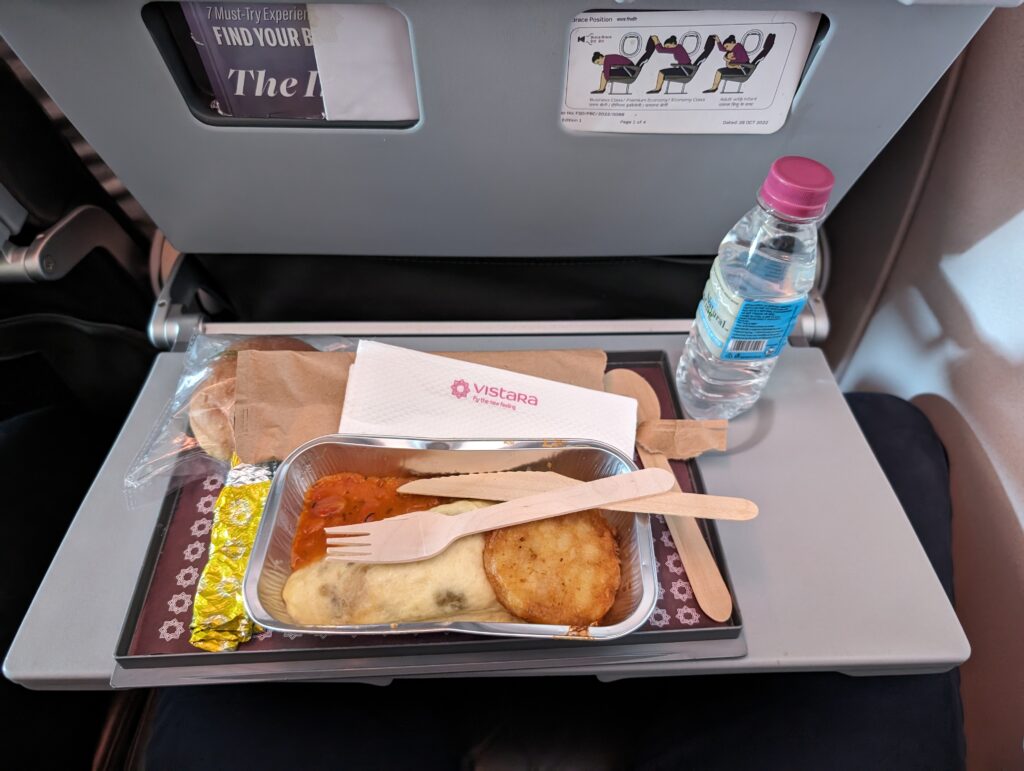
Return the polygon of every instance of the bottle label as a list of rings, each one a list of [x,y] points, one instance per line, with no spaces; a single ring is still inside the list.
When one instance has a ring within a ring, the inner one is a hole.
[[[772,358],[779,355],[789,336],[805,303],[805,298],[779,303],[743,299],[729,288],[722,275],[719,260],[716,258],[698,310],[697,329],[709,349],[719,358],[725,360],[756,360]]]

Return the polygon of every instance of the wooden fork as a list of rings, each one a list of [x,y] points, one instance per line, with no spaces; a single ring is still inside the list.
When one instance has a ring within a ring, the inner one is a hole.
[[[675,475],[661,469],[645,469],[522,498],[454,516],[427,511],[370,523],[326,528],[328,560],[369,563],[403,563],[427,559],[441,552],[454,541],[465,536],[509,526],[605,506],[611,503],[656,495],[672,488],[675,483]]]

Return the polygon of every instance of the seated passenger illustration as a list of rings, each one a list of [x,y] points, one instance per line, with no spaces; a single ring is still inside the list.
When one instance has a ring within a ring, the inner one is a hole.
[[[628,57],[618,54],[603,54],[597,50],[592,57],[592,62],[602,68],[598,89],[590,92],[594,94],[604,93],[609,83],[622,82],[628,85],[634,82],[640,71],[642,64],[638,66]]]
[[[733,70],[738,70],[744,65],[748,65],[750,61],[748,53],[742,44],[737,42],[735,35],[730,35],[723,41],[716,35],[711,38],[715,41],[719,50],[725,52],[725,67],[717,70],[712,86],[703,93],[712,93],[717,91],[721,82],[723,75],[731,74]]]
[[[737,68],[731,69],[720,75],[723,82],[722,93],[726,93],[725,89],[725,85],[732,82],[737,84],[737,91],[728,93],[742,93],[742,86],[752,75],[762,61],[772,49],[774,45],[776,37],[775,33],[770,33],[765,40],[763,45],[756,56],[749,64],[741,65]]]
[[[665,83],[682,83],[685,94],[685,84],[692,80],[700,66],[709,55],[715,43],[713,38],[708,39],[700,56],[691,63],[690,56],[684,47],[675,36],[669,37],[662,45],[657,36],[651,36],[648,42],[646,51],[643,57],[639,60],[638,65],[642,65],[654,52],[671,54],[676,60],[674,65],[660,70],[658,76],[655,87],[646,93],[652,94],[660,93]],[[700,36],[692,32],[687,34],[695,37],[699,46]]]
[[[649,37],[645,54],[637,64],[642,64],[656,52],[670,54],[675,58],[677,66],[688,66],[692,64],[689,54],[682,45],[680,45],[676,36],[671,36],[662,43],[656,34]],[[655,88],[646,93],[659,93],[664,84],[665,76],[672,68],[667,68],[659,71]]]

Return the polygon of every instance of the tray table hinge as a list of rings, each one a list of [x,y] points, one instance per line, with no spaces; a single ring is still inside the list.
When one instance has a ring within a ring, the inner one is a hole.
[[[830,328],[830,323],[824,299],[820,291],[816,288],[810,291],[806,302],[799,316],[797,325],[793,333],[793,337],[801,340],[807,344],[821,343],[827,338]]]
[[[195,299],[200,286],[199,275],[192,261],[188,260],[185,255],[179,254],[162,289],[157,297],[147,329],[149,339],[154,346],[160,349],[172,351],[184,351],[195,333],[202,331],[205,318],[203,314],[195,310],[196,306]]]

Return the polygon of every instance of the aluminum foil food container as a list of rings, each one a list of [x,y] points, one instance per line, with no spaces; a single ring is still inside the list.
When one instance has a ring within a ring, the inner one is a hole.
[[[347,635],[383,635],[457,631],[471,634],[523,637],[607,640],[624,636],[642,626],[655,607],[657,577],[649,516],[615,512],[604,512],[618,536],[623,579],[616,600],[602,624],[582,630],[559,625],[462,621],[333,626],[296,624],[290,619],[281,592],[291,572],[290,560],[292,540],[307,489],[320,477],[341,472],[355,472],[370,476],[400,476],[419,477],[487,471],[546,470],[587,481],[637,470],[631,460],[605,444],[575,440],[430,440],[406,438],[340,435],[318,438],[297,449],[280,465],[274,478],[244,580],[243,593],[246,612],[260,626],[281,632]]]

